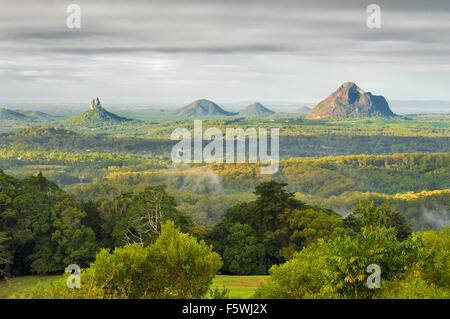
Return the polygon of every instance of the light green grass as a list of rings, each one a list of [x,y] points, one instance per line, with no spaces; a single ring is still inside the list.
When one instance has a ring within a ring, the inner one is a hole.
[[[255,290],[261,283],[265,283],[269,276],[235,276],[221,275],[217,275],[214,280],[211,289],[217,288],[222,289],[224,286],[229,289],[229,294],[230,298],[238,298],[245,299],[252,298]]]
[[[60,276],[51,275],[47,276],[28,276],[18,277],[11,279],[7,282],[0,282],[0,299],[6,299],[11,298],[15,295],[21,294],[25,294],[31,289],[36,286],[40,282],[44,286],[48,286],[52,282],[58,279]]]
[[[245,299],[252,298],[255,290],[259,285],[267,280],[268,276],[238,276],[216,275],[210,288],[212,289],[217,288],[222,290],[224,286],[229,289],[229,294],[230,298],[236,298]],[[18,295],[24,295],[40,282],[43,286],[47,286],[52,282],[56,281],[60,276],[50,275],[52,276],[27,276],[14,278],[7,282],[0,282],[0,299],[4,299],[13,298]]]

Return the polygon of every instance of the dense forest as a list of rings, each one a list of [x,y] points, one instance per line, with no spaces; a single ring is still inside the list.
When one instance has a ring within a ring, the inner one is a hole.
[[[173,165],[169,152],[175,142],[167,138],[175,127],[192,128],[193,122],[179,120],[131,121],[94,128],[84,128],[74,123],[60,121],[60,127],[47,127],[48,122],[18,123],[16,128],[0,134],[0,278],[39,274],[61,274],[67,265],[75,263],[83,268],[83,289],[67,290],[65,285],[66,275],[50,287],[39,286],[26,298],[205,298],[227,298],[226,290],[210,290],[211,282],[216,274],[241,275],[270,275],[270,279],[256,290],[255,298],[448,298],[449,211],[450,147],[447,117],[423,117],[383,119],[375,118],[330,119],[322,121],[308,121],[301,117],[276,115],[261,119],[210,119],[204,121],[204,127],[277,127],[281,128],[279,171],[272,175],[261,175],[259,164],[209,164]],[[381,290],[370,290],[365,286],[367,264],[378,264],[381,268],[384,283]],[[174,277],[178,280],[157,280]]]
[[[284,188],[288,185],[274,181],[262,183],[255,188],[253,200],[233,205],[227,209],[224,217],[211,228],[193,224],[189,217],[177,210],[175,199],[166,192],[164,186],[149,186],[139,193],[124,193],[110,200],[79,202],[72,193],[67,193],[41,175],[18,179],[0,172],[0,184],[2,191],[0,206],[0,274],[7,278],[16,275],[61,273],[68,264],[75,263],[84,267],[82,289],[67,289],[65,282],[67,275],[49,287],[37,286],[28,297],[45,298],[201,298],[209,292],[213,298],[226,298],[226,291],[209,291],[213,276],[218,272],[229,274],[271,274],[270,280],[258,288],[256,296],[262,298],[379,298],[414,297],[448,298],[449,280],[448,276],[449,228],[445,227],[439,232],[413,233],[412,227],[401,212],[391,210],[386,204],[382,206],[361,202],[358,208],[344,218],[331,210],[305,204]],[[378,264],[383,274],[383,289],[374,291],[365,286],[367,264]]]
[[[114,247],[137,241],[142,244],[151,242],[160,230],[160,224],[169,218],[185,231],[192,225],[190,219],[177,210],[174,198],[166,193],[163,186],[149,186],[143,191],[137,194],[124,193],[110,201],[102,200],[95,202],[79,202],[74,193],[67,193],[54,183],[48,180],[40,174],[23,179],[17,179],[0,171],[0,185],[1,189],[0,206],[0,218],[0,252],[3,276],[20,275],[35,273],[42,274],[60,272],[72,261],[76,261],[80,266],[86,267],[93,258],[100,247]],[[158,213],[153,211],[155,206],[159,207]],[[157,214],[157,223],[152,219]]]
[[[280,136],[280,154],[281,158],[312,156],[363,154],[381,154],[425,152],[445,152],[450,150],[450,137],[413,136],[357,135],[326,134],[306,135],[299,134],[295,136]],[[64,129],[47,127],[49,128],[28,128],[12,133],[0,133],[0,147],[18,151],[42,151],[66,153],[107,152],[143,154],[151,154],[168,155],[175,142],[168,139],[155,138],[151,139],[145,138],[139,138],[90,135],[76,133]]]
[[[345,135],[303,136],[285,136],[280,138],[280,151],[282,158],[279,171],[273,176],[260,175],[258,164],[220,164],[180,166],[173,167],[169,152],[174,141],[165,140],[92,135],[75,133],[64,129],[52,128],[28,128],[12,133],[1,134],[0,143],[0,167],[8,174],[23,178],[41,172],[49,179],[69,191],[76,193],[79,199],[84,201],[105,198],[111,199],[125,192],[141,191],[148,185],[167,184],[167,192],[176,198],[180,210],[191,217],[195,223],[203,225],[215,223],[222,218],[227,207],[241,201],[251,199],[253,190],[258,184],[272,179],[288,184],[288,191],[294,192],[307,203],[330,207],[344,216],[357,207],[359,199],[369,199],[381,204],[387,200],[402,208],[415,230],[436,229],[448,222],[448,195],[446,191],[450,179],[448,147],[448,137],[357,136]],[[423,191],[444,191],[431,196],[422,196],[420,201],[413,198],[394,196],[408,192],[419,193]],[[424,152],[391,154],[392,149],[402,147],[397,139],[411,140],[411,145],[405,144],[405,150],[416,149]],[[341,155],[349,153],[366,153],[385,154],[383,155]],[[288,153],[299,153],[302,157],[294,157]],[[429,145],[423,139],[429,139]],[[440,153],[428,153],[435,150]]]
[[[272,177],[261,175],[257,165],[243,164],[216,164],[193,168],[150,169],[142,171],[135,171],[125,167],[109,170],[104,174],[106,181],[102,180],[88,184],[77,184],[66,188],[76,193],[83,200],[114,196],[121,192],[136,188],[141,189],[148,184],[166,184],[170,193],[179,199],[180,208],[190,215],[199,224],[211,224],[216,222],[223,216],[225,203],[231,204],[240,199],[250,199],[253,188],[260,183],[274,179],[280,182],[287,182],[289,191],[295,192],[307,202],[312,203],[319,201],[345,215],[357,206],[359,199],[366,197],[365,193],[378,194],[378,204],[390,199],[389,196],[410,192],[419,193],[425,190],[443,190],[448,189],[449,172],[447,152],[438,154],[406,154],[387,156],[355,156],[293,159],[280,162],[280,171]],[[449,220],[447,208],[449,192],[441,191],[430,196],[425,193],[420,203],[411,197],[397,195],[396,200],[404,208],[416,229],[436,228],[433,219]],[[428,207],[431,213],[429,222],[421,217],[423,212]],[[330,200],[338,197],[352,199],[342,206],[340,200]]]

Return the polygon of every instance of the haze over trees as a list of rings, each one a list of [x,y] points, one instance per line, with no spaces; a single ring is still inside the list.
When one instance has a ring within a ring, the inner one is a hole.
[[[264,298],[423,298],[448,296],[448,259],[449,156],[450,144],[448,116],[417,115],[408,117],[392,116],[383,110],[383,99],[347,83],[320,106],[333,116],[312,120],[296,114],[270,114],[264,106],[255,103],[239,115],[224,110],[211,101],[199,100],[184,108],[180,117],[169,114],[134,121],[106,111],[97,99],[93,100],[89,111],[67,120],[43,117],[39,121],[31,119],[32,114],[24,112],[24,119],[0,118],[0,224],[0,277],[9,279],[15,276],[41,274],[61,275],[68,264],[76,263],[82,267],[86,285],[82,291],[69,291],[64,287],[67,274],[51,287],[39,287],[31,293],[35,297],[90,298],[203,298],[208,294],[214,274],[242,275],[271,274],[268,283],[258,289],[256,296]],[[168,138],[176,127],[193,128],[190,114],[204,118],[202,128],[253,128],[272,127],[280,129],[280,170],[272,176],[260,175],[260,166],[250,163],[173,165],[170,152],[175,142]],[[379,264],[384,275],[382,289],[374,291],[365,286],[367,262]],[[224,297],[226,292],[214,291],[211,296]],[[183,255],[177,255],[177,247],[183,250]]]

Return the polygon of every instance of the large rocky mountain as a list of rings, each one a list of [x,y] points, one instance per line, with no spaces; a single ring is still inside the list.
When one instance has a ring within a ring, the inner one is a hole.
[[[346,82],[328,97],[315,106],[309,113],[306,118],[309,119],[320,119],[332,116],[349,116],[354,115],[377,116],[394,116],[386,100],[383,96],[374,95],[369,92],[365,92],[352,82]]]
[[[94,127],[101,126],[105,124],[115,124],[120,123],[126,121],[131,121],[131,119],[125,118],[109,112],[103,108],[100,102],[99,98],[96,98],[90,102],[90,109],[82,114],[75,116],[65,121],[69,124],[83,126]]]
[[[173,112],[173,115],[181,117],[189,118],[196,117],[213,117],[226,116],[237,115],[234,113],[228,112],[224,110],[219,106],[215,103],[209,100],[204,99],[200,99],[195,101],[192,103]]]
[[[275,112],[267,108],[261,104],[257,102],[256,102],[241,110],[238,114],[239,116],[248,117],[262,117],[270,115],[275,113]]]

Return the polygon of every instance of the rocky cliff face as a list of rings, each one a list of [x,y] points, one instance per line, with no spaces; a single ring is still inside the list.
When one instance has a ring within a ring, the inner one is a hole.
[[[94,99],[90,102],[90,110],[94,110],[100,108],[101,108],[101,104],[99,99],[98,97]]]
[[[328,97],[315,106],[309,113],[306,118],[309,119],[320,119],[332,116],[348,116],[355,115],[378,116],[394,116],[385,98],[381,96],[374,95],[369,92],[365,92],[352,82],[346,82]]]

